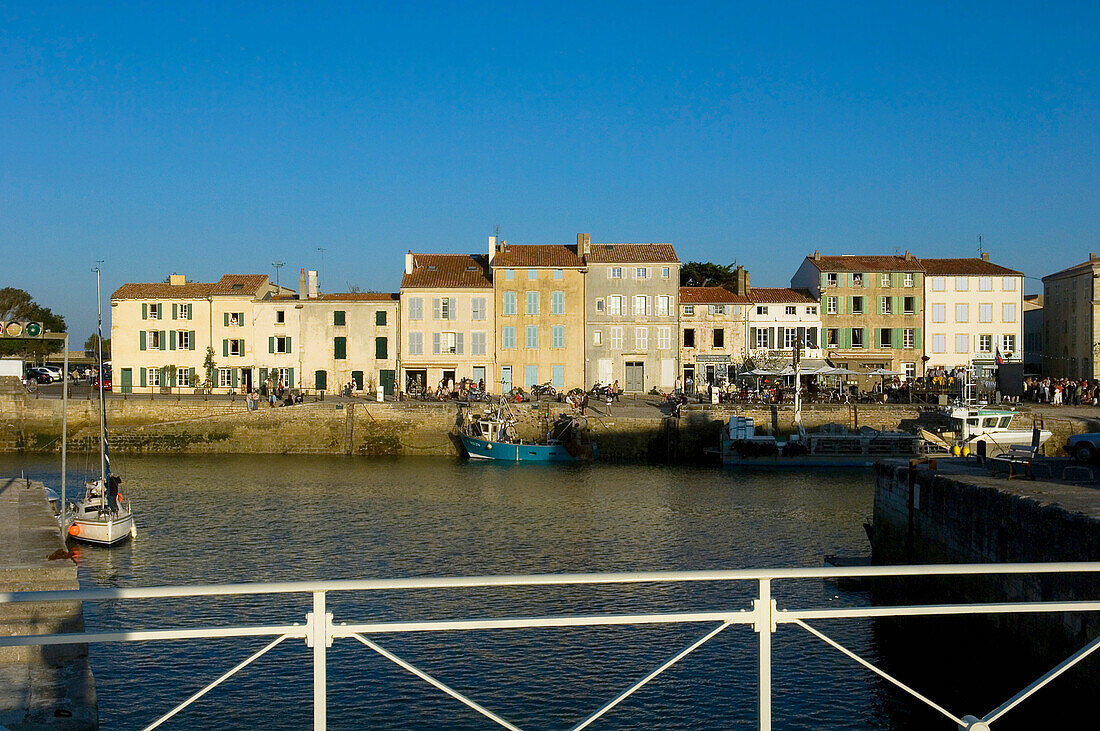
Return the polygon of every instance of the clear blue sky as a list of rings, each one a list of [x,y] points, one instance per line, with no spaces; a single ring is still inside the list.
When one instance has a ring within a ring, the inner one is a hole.
[[[94,325],[94,261],[103,258],[105,296],[125,281],[161,281],[173,271],[201,281],[231,273],[272,273],[271,262],[283,258],[282,281],[295,283],[299,267],[323,268],[323,290],[344,292],[348,286],[397,291],[404,251],[479,252],[496,226],[514,243],[565,242],[586,231],[597,241],[667,241],[684,259],[744,263],[758,286],[784,286],[806,253],[891,253],[909,249],[922,256],[975,255],[978,234],[995,261],[1039,277],[1100,252],[1100,3],[1076,3],[642,3],[620,3],[271,4],[187,3],[6,3],[0,14],[0,284],[20,287],[68,319],[74,339],[87,337]]]

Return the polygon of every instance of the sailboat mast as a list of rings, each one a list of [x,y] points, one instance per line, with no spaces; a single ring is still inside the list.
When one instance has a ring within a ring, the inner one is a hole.
[[[101,298],[100,269],[98,266],[94,268],[97,276],[97,336],[98,358],[98,386],[99,408],[100,444],[100,462],[102,483],[105,489],[107,485],[107,470],[106,445],[104,387],[102,333],[102,317]]]

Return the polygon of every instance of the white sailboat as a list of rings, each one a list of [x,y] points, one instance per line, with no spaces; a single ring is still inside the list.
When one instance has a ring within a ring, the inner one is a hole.
[[[124,500],[119,492],[120,478],[110,472],[107,438],[103,379],[99,380],[100,458],[100,476],[85,483],[85,494],[79,501],[64,505],[61,520],[61,525],[69,537],[82,542],[104,545],[112,545],[128,538],[136,537],[137,533],[130,503]],[[97,266],[97,303],[99,344],[98,359],[99,374],[103,372],[102,341],[102,318],[99,273]]]

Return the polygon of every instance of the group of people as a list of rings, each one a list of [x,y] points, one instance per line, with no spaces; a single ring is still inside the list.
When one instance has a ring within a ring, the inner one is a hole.
[[[279,406],[289,406],[303,403],[303,397],[301,393],[287,388],[283,380],[274,381],[269,377],[262,382],[258,389],[252,389],[246,396],[246,403],[249,411],[256,411],[262,401],[266,401],[271,408]]]
[[[1076,379],[1040,377],[1027,377],[1024,382],[1025,398],[1034,402],[1055,405],[1098,405],[1100,401],[1100,380],[1094,379]]]

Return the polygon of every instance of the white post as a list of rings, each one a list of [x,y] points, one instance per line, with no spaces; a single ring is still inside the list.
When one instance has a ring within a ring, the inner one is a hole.
[[[771,635],[775,629],[772,610],[773,606],[770,589],[770,579],[760,579],[759,584],[759,597],[755,603],[754,610],[755,614],[754,627],[759,636],[759,673],[758,686],[759,700],[759,731],[771,731]]]
[[[62,381],[63,386],[62,413],[61,475],[61,496],[59,508],[59,518],[62,530],[62,540],[65,540],[65,532],[69,526],[64,525],[67,495],[66,494],[67,478],[66,474],[67,468],[67,421],[69,362],[69,337],[66,331],[63,342],[64,354],[64,369]]]
[[[310,631],[307,637],[307,645],[313,649],[314,697],[314,731],[324,731],[327,723],[327,671],[326,666],[327,648],[331,642],[331,616],[326,611],[326,597],[324,591],[314,591],[313,596],[313,611],[307,618]]]

